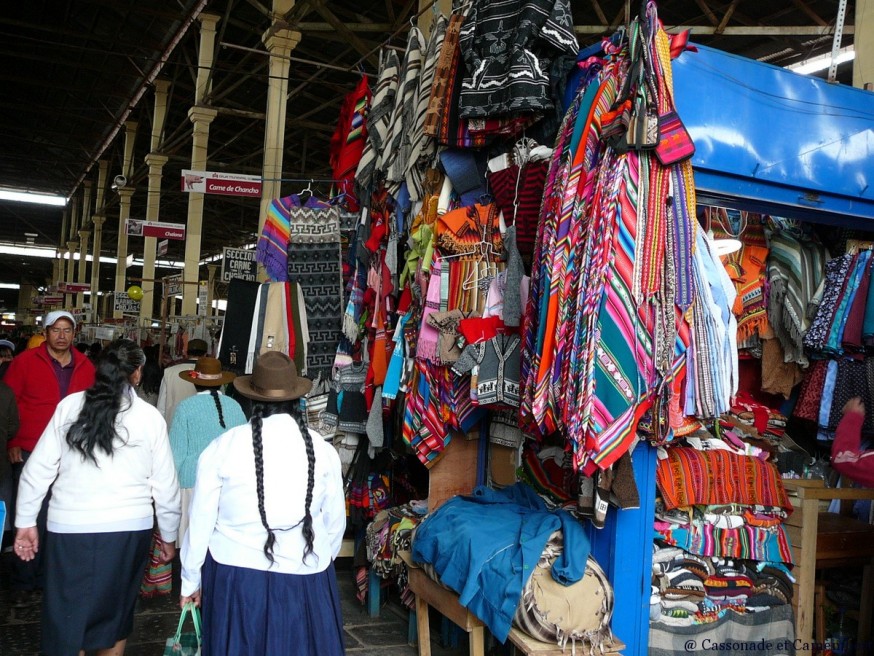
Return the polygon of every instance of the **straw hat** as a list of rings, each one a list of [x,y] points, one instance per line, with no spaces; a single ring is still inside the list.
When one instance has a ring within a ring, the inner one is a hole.
[[[286,355],[277,351],[270,351],[261,356],[256,363],[252,375],[238,376],[234,381],[234,386],[239,393],[250,399],[261,401],[283,401],[297,399],[306,395],[312,389],[312,380],[298,376],[295,363]]]
[[[223,371],[220,361],[216,358],[203,356],[197,359],[194,369],[180,371],[178,376],[182,379],[199,386],[215,387],[223,385],[228,383],[235,379],[235,374]]]

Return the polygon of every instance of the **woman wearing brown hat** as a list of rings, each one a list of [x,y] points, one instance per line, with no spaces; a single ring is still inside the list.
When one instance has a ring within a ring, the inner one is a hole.
[[[223,371],[219,359],[204,356],[198,358],[193,369],[179,371],[179,378],[193,384],[196,391],[195,395],[182,400],[175,410],[170,429],[170,442],[182,494],[182,516],[180,525],[178,547],[188,526],[188,509],[195,480],[198,459],[205,448],[217,437],[228,430],[246,423],[246,418],[240,406],[236,401],[220,392],[220,387],[229,383],[235,378],[235,374]]]
[[[345,503],[339,456],[332,445],[309,431],[299,399],[311,389],[312,382],[298,376],[294,362],[280,352],[268,352],[259,358],[251,376],[238,376],[233,382],[238,393],[254,401],[250,423],[230,430],[213,441],[200,456],[190,512],[190,524],[182,545],[182,603],[203,603],[203,656],[319,655],[328,656],[344,654],[341,608],[333,562],[340,550],[346,519]]]

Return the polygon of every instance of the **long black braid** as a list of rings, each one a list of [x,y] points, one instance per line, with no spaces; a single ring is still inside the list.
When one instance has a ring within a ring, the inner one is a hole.
[[[221,405],[220,398],[217,388],[211,386],[195,385],[195,388],[198,392],[209,391],[215,403],[219,419],[219,422],[222,428],[227,428],[223,414],[223,410]]]
[[[305,501],[305,513],[302,530],[302,534],[306,542],[303,557],[304,562],[307,556],[313,552],[314,534],[311,510],[315,478],[315,455],[312,437],[309,432],[305,413],[299,400],[290,403],[289,414],[297,423],[304,439],[308,463],[308,476],[307,491]]]
[[[312,438],[308,430],[306,420],[299,401],[295,400],[287,402],[254,402],[250,422],[252,429],[253,448],[255,460],[256,486],[260,518],[268,536],[263,548],[265,555],[272,565],[275,561],[273,551],[275,543],[275,533],[267,521],[264,496],[264,476],[262,431],[264,418],[274,414],[285,413],[290,415],[298,424],[304,439],[308,461],[308,481],[302,531],[306,543],[303,554],[303,560],[313,552],[314,534],[311,507],[315,478],[315,456]]]
[[[212,387],[210,393],[215,403],[219,418],[219,422],[222,428],[227,428],[223,414],[223,410],[221,405],[220,398],[217,388]]]
[[[263,549],[265,556],[272,565],[275,561],[273,554],[273,550],[275,542],[275,535],[268,523],[265,508],[262,430],[265,407],[261,404],[256,404],[253,409],[251,420],[253,447],[255,461],[256,481],[256,486],[259,512],[262,524],[267,532],[267,536]]]

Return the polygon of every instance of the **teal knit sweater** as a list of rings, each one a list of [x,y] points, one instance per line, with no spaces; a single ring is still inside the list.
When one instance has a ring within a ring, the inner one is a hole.
[[[211,393],[199,393],[180,402],[174,414],[169,436],[180,488],[194,488],[198,459],[203,450],[217,437],[232,428],[247,423],[246,418],[239,404],[234,400],[222,394],[219,394],[225,425],[224,429],[220,424],[217,409]]]

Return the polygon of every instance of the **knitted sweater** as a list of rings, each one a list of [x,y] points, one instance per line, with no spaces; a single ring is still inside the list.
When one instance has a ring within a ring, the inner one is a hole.
[[[234,400],[220,393],[219,397],[226,427],[221,426],[214,400],[210,392],[202,392],[181,401],[175,411],[170,432],[170,443],[179,481],[180,488],[193,488],[195,483],[197,464],[201,453],[214,439],[228,430],[246,423],[246,418],[239,404]]]
[[[499,403],[518,408],[520,401],[519,395],[521,357],[520,350],[520,339],[518,335],[500,334],[486,341],[476,344],[468,344],[459,359],[452,367],[453,372],[459,375],[469,372],[478,366],[478,375],[476,384],[477,404],[481,406]]]
[[[66,442],[69,428],[79,415],[85,401],[84,391],[69,395],[60,403],[25,466],[19,483],[15,525],[20,528],[35,526],[44,499],[51,486],[51,498],[48,504],[48,530],[59,533],[93,533],[150,530],[156,517],[162,540],[173,543],[177,536],[180,514],[180,495],[167,438],[166,424],[158,411],[137,397],[132,388],[128,388],[122,409],[116,416],[115,428],[119,438],[115,440],[111,457],[97,448],[94,453],[97,463],[85,459]]]

